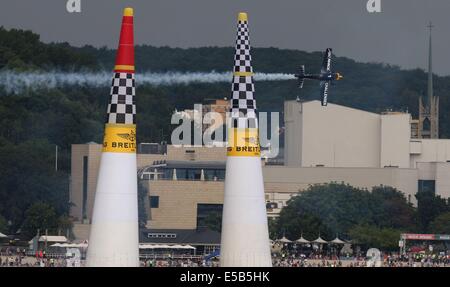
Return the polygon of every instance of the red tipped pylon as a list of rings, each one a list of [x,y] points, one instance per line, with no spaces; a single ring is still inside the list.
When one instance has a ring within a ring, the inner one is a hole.
[[[134,18],[133,15],[133,8],[125,8],[122,20],[122,24],[120,36],[119,44],[117,52],[115,65],[114,72],[134,73],[135,69],[134,62],[134,46],[133,23]]]
[[[107,113],[102,153],[96,191],[87,256],[87,266],[139,266],[139,257],[137,185],[136,146],[136,119],[133,34],[133,8],[125,8],[123,18],[119,44]]]

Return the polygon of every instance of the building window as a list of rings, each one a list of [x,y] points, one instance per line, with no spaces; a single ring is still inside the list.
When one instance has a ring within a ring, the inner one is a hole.
[[[150,196],[150,208],[159,208],[159,196]]]
[[[418,192],[430,192],[435,193],[435,180],[419,180],[418,183]]]
[[[204,169],[204,174],[206,182],[207,181],[213,181],[215,179],[216,175],[215,176],[215,171],[210,169]],[[217,178],[216,179],[217,181]]]
[[[147,236],[149,238],[175,238],[177,237],[176,234],[172,233],[148,233]]]
[[[186,180],[187,178],[187,169],[176,169],[176,175],[178,180]]]
[[[201,176],[201,169],[187,169],[187,179],[190,180],[200,180]]]
[[[169,169],[165,168],[167,169],[163,169],[162,174],[163,172],[162,178],[165,179],[171,180],[173,177],[173,169]],[[177,175],[178,177],[178,174]]]
[[[426,117],[423,121],[423,130],[425,131],[429,131],[430,129],[431,123],[429,119],[427,118]]]
[[[202,168],[168,168],[164,167],[164,168],[158,170],[158,174],[162,175],[157,179],[162,179],[171,180],[173,177],[173,171],[176,170],[176,174],[177,180],[182,180],[197,181],[201,179]],[[225,178],[225,169],[203,168],[205,181],[223,181]]]
[[[278,203],[274,202],[267,202],[266,205],[266,209],[270,211],[274,210],[272,209],[277,209],[278,207]]]
[[[221,204],[197,204],[197,228],[206,227],[211,228],[209,229],[216,230],[214,229],[220,230],[221,223],[222,219],[222,213],[223,205]]]
[[[205,180],[210,181],[223,181],[225,177],[225,171],[220,169],[204,169],[205,179]]]

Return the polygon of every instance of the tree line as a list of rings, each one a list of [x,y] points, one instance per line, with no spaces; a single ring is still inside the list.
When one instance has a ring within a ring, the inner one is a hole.
[[[369,190],[358,188],[342,183],[329,183],[313,185],[292,198],[287,202],[287,206],[282,209],[279,217],[269,222],[271,237],[275,239],[285,236],[289,239],[294,241],[302,236],[310,240],[315,240],[319,235],[327,240],[333,240],[337,235],[342,239],[350,240],[367,248],[376,247],[385,250],[397,250],[401,233],[423,233],[450,234],[450,199],[441,198],[432,191],[419,191],[415,196],[417,200],[417,208],[408,202],[403,192],[388,186],[376,186]]]
[[[34,209],[51,206],[57,219],[51,224],[55,229],[64,225],[70,209],[69,195],[70,153],[71,144],[93,142],[101,142],[109,92],[109,87],[65,86],[24,91],[19,94],[9,94],[0,82],[0,229],[5,221],[9,231],[14,232],[33,225],[25,222]],[[426,91],[426,73],[419,69],[406,71],[394,66],[378,63],[359,63],[347,58],[337,56],[334,61],[335,69],[343,73],[346,78],[331,90],[330,102],[375,112],[380,112],[388,108],[399,110],[408,110],[417,117],[418,97]],[[38,34],[28,31],[0,27],[0,71],[89,71],[112,70],[114,64],[115,50],[106,48],[95,48],[91,46],[73,47],[66,43],[42,43]],[[170,142],[170,134],[174,127],[169,123],[173,110],[192,109],[193,105],[207,98],[221,99],[230,96],[230,84],[225,83],[158,86],[141,85],[137,82],[137,130],[138,142]],[[137,72],[148,71],[158,72],[171,71],[231,71],[233,63],[234,47],[209,47],[185,49],[142,45],[136,47],[136,58]],[[295,73],[303,63],[312,72],[319,71],[322,57],[322,51],[310,53],[297,50],[283,50],[275,48],[254,48],[252,52],[254,70],[260,72]],[[283,100],[294,99],[298,96],[305,100],[319,99],[319,90],[315,82],[307,82],[303,90],[297,89],[297,82],[293,81],[256,82],[257,107],[261,111],[283,111]],[[435,76],[435,94],[440,97],[441,112],[450,109],[447,92],[450,88],[450,78]],[[450,121],[448,113],[440,113],[440,133],[442,137],[450,137]],[[59,147],[58,170],[55,170],[55,146]]]

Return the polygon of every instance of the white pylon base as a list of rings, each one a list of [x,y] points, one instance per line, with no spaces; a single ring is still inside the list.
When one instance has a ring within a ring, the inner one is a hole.
[[[102,154],[95,198],[91,228],[87,256],[86,266],[91,267],[139,267],[139,240],[138,217],[137,188],[136,154],[132,153],[119,153],[103,152]]]
[[[225,190],[222,225],[220,260],[221,267],[270,267],[272,266],[265,199],[262,172],[260,157],[236,157],[228,156],[226,166]]]

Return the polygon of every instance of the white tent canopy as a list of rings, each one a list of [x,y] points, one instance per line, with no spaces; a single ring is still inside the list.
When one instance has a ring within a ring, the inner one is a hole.
[[[196,248],[190,245],[176,245],[156,244],[139,244],[139,249],[193,249],[191,250],[196,249]],[[84,243],[56,243],[51,245],[51,247],[73,248],[86,248],[88,247],[88,243],[82,242]]]
[[[171,247],[169,245],[165,245],[161,244],[163,245],[149,244],[139,244],[139,249],[167,249]]]
[[[337,237],[335,239],[331,241],[331,243],[338,244],[343,244],[347,243]]]
[[[66,242],[68,241],[66,237],[64,236],[47,236],[43,235],[45,236],[40,236],[38,241],[41,242]]]
[[[306,240],[302,235],[300,238],[296,240],[297,243],[301,243],[306,244],[310,243],[310,241]]]
[[[51,247],[55,247],[70,248],[87,248],[88,246],[88,244],[86,243],[55,243],[56,244],[52,244]]]
[[[312,241],[315,243],[325,244],[328,242],[326,241],[319,236],[316,240]]]
[[[279,241],[277,242],[287,243],[291,243],[292,241],[288,239],[284,236],[280,239],[276,241]]]
[[[0,232],[0,238],[7,238],[8,236]]]
[[[139,249],[196,249],[196,248],[190,245],[175,245],[157,244],[139,244]]]
[[[188,245],[174,245],[169,248],[178,249],[195,249],[195,247]]]

